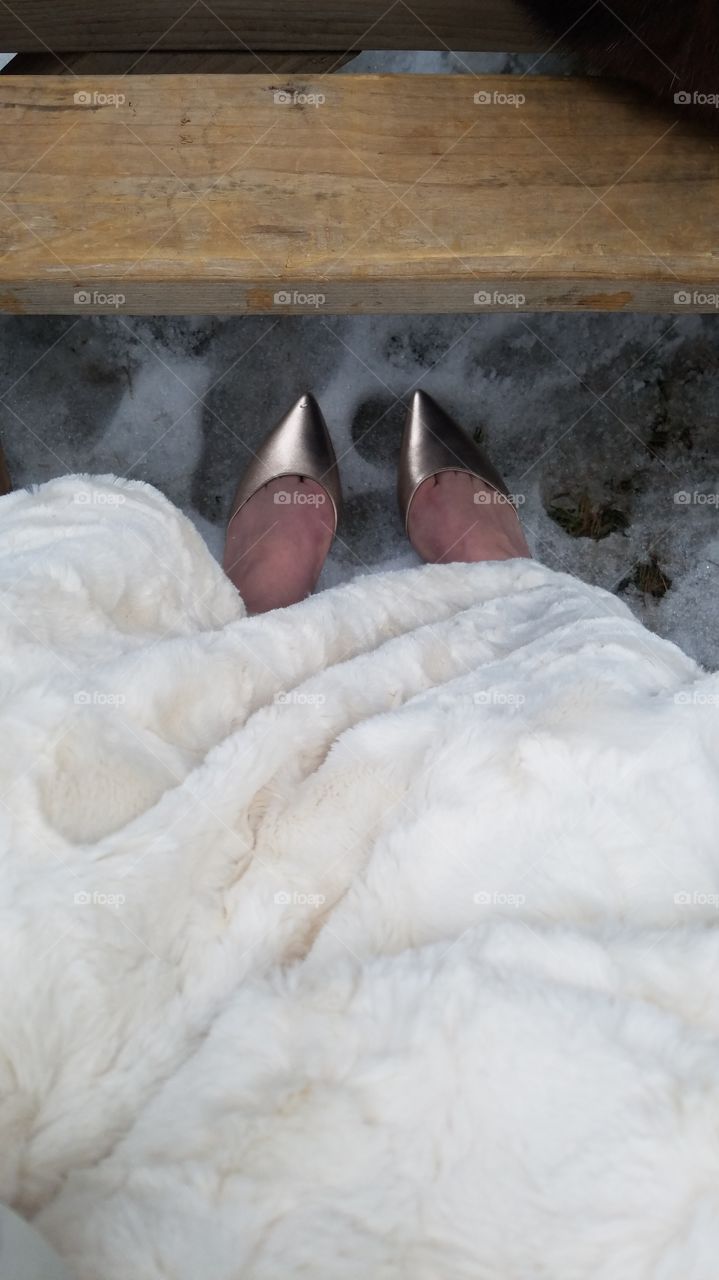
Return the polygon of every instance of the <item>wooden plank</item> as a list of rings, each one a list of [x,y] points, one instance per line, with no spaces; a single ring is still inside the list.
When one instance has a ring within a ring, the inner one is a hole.
[[[0,75],[77,75],[82,76],[142,74],[286,74],[319,75],[334,72],[351,60],[354,55],[337,52],[305,52],[269,51],[259,54],[234,50],[199,51],[154,50],[148,53],[126,50],[65,53],[60,57],[51,53],[22,53],[13,59]]]
[[[688,124],[652,110],[629,89],[567,79],[446,76],[237,77],[219,75],[81,79],[0,76],[0,308],[14,312],[309,313],[590,308],[678,312],[715,310],[719,286],[719,143]],[[503,95],[522,92],[525,102],[512,106]]]
[[[411,5],[380,0],[248,0],[212,0],[212,4],[188,4],[186,0],[128,0],[114,4],[88,0],[13,0],[12,5],[0,4],[0,47],[17,51],[144,50],[156,46],[166,49],[332,50],[387,49],[479,49],[513,51],[544,49],[548,41],[536,32],[516,0],[412,0]]]

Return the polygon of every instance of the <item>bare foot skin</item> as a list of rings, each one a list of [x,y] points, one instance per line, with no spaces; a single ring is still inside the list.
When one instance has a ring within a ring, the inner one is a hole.
[[[316,585],[334,536],[334,510],[329,496],[319,482],[301,477],[283,476],[270,481],[255,493],[230,522],[227,532],[223,562],[224,569],[240,593],[249,613],[262,613],[298,602],[310,594]]]
[[[485,483],[466,472],[442,472],[425,480],[418,489],[409,507],[408,530],[411,543],[421,557],[429,563],[475,562],[531,557],[516,511],[510,503]]]

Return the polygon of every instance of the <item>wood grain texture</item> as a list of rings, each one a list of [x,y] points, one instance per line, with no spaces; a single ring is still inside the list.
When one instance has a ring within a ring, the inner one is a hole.
[[[355,55],[336,52],[303,52],[269,51],[259,54],[233,49],[221,51],[194,51],[154,50],[148,53],[126,50],[63,53],[60,57],[51,53],[24,53],[18,55],[1,71],[0,75],[77,75],[82,76],[156,74],[285,74],[320,75],[335,72]]]
[[[96,0],[13,0],[12,5],[0,4],[0,48],[19,51],[147,50],[151,47],[188,50],[248,48],[254,50],[439,49],[443,47],[511,51],[543,49],[548,41],[538,35],[515,0],[415,0],[390,4],[385,0],[248,0],[220,0],[188,5],[187,0],[129,0],[112,4]]]
[[[647,107],[629,91],[584,81],[461,76],[194,77],[171,76],[130,78],[0,77],[0,309],[17,312],[298,313],[598,309],[713,312],[719,287],[719,146],[716,140]],[[510,91],[526,95],[519,107],[496,98]]]

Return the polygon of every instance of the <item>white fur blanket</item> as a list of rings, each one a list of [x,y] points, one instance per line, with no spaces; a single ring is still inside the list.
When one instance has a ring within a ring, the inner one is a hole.
[[[81,1280],[535,1280],[717,1280],[719,1223],[719,680],[638,625],[618,599],[531,562],[425,568],[364,578],[263,618],[252,620],[193,529],[158,493],[141,484],[70,477],[0,501],[0,913],[0,1198],[33,1221]]]

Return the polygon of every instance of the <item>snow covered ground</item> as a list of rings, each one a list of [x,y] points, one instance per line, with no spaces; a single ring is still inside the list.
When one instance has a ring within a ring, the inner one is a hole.
[[[325,575],[325,585],[388,564],[414,563],[403,537],[394,499],[394,467],[407,398],[418,385],[433,394],[471,431],[479,431],[513,492],[522,496],[521,514],[536,555],[549,564],[621,593],[646,624],[713,668],[719,667],[719,316],[521,315],[269,318],[1,317],[0,322],[0,432],[16,484],[39,482],[68,471],[109,472],[143,478],[163,489],[197,524],[217,554],[234,488],[252,448],[301,392],[311,388],[320,400],[340,455],[347,500],[346,517]],[[527,70],[530,61],[500,55],[366,54],[351,63],[352,70],[374,70],[380,66],[414,71]]]

